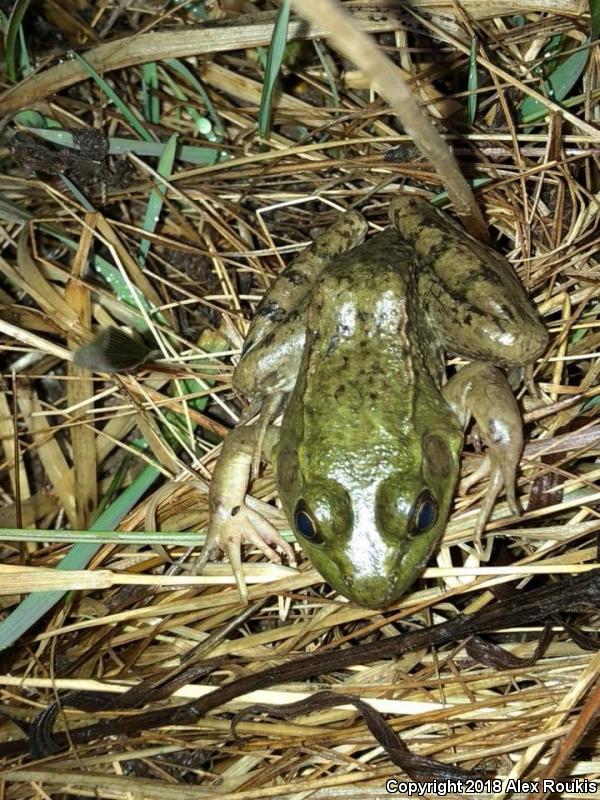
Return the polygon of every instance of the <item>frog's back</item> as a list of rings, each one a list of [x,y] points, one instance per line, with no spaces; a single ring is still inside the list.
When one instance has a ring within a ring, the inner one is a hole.
[[[313,444],[319,439],[319,459],[332,453],[329,468],[334,469],[347,458],[350,463],[356,455],[358,430],[363,448],[371,453],[376,463],[388,451],[396,461],[398,450],[415,436],[415,424],[427,426],[431,418],[446,408],[439,391],[441,356],[437,343],[419,311],[414,281],[416,269],[413,252],[393,230],[386,230],[339,258],[324,271],[315,287],[308,312],[307,336],[296,399],[302,408],[302,427]]]
[[[407,380],[412,381],[412,367],[420,368],[431,359],[437,363],[438,348],[420,312],[416,286],[417,266],[413,249],[392,229],[388,229],[338,258],[323,272],[315,286],[308,310],[307,328],[312,356],[308,368],[316,370],[318,362],[326,362],[330,370],[336,361],[346,373],[355,365],[363,375],[367,353],[371,361],[369,367],[374,373],[380,363],[382,373],[393,373],[398,365]]]
[[[457,470],[462,431],[439,391],[441,355],[429,325],[418,307],[414,253],[394,231],[384,231],[334,261],[320,276],[310,297],[304,349],[297,379],[282,419],[278,457],[278,491],[296,531],[306,518],[314,519],[319,539],[309,542],[310,528],[299,539],[331,584],[366,605],[382,607],[396,597],[428,557],[441,532],[432,520],[424,536],[413,537],[414,511],[425,498],[442,520],[447,515]]]
[[[334,259],[323,271],[315,288],[315,294],[321,293],[320,285],[326,284],[328,288],[333,284],[348,281],[354,286],[366,279],[367,285],[380,278],[378,283],[382,285],[394,275],[394,290],[397,294],[409,292],[408,284],[414,279],[416,266],[414,249],[398,233],[393,227],[375,234],[361,244]]]

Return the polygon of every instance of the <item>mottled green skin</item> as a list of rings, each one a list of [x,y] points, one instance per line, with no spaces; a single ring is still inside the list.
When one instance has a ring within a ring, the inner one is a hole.
[[[456,480],[463,437],[461,427],[439,391],[441,358],[438,344],[421,315],[411,312],[419,306],[414,287],[415,264],[412,250],[390,229],[338,259],[316,283],[308,315],[308,335],[297,380],[283,418],[277,463],[279,496],[286,511],[295,509],[297,500],[304,499],[317,519],[323,544],[314,544],[299,536],[300,543],[319,571],[336,590],[363,606],[383,607],[402,594],[423,567],[444,530]],[[438,522],[423,534],[413,535],[409,529],[414,501],[427,486],[439,505]]]
[[[251,400],[252,413],[262,409],[260,423],[236,429],[229,437],[211,483],[210,540],[225,548],[239,563],[239,544],[245,538],[256,543],[256,526],[245,517],[244,497],[250,478],[250,460],[266,452],[260,435],[280,407],[283,411],[279,445],[275,450],[279,496],[291,526],[314,565],[336,590],[358,604],[379,609],[397,600],[421,571],[444,531],[457,479],[464,427],[473,413],[492,460],[489,487],[475,531],[480,536],[499,490],[504,486],[512,513],[519,513],[513,486],[522,448],[522,427],[519,411],[505,376],[488,362],[507,367],[529,364],[544,350],[548,336],[507,261],[475,241],[447,217],[420,198],[402,196],[393,200],[389,209],[393,228],[363,241],[367,225],[359,214],[349,212],[283,271],[260,304],[234,377],[234,387]],[[426,489],[437,507],[436,521],[418,533],[415,510]],[[442,357],[444,349],[476,360],[445,383]],[[317,541],[309,541],[296,526],[297,508],[307,508],[318,529]],[[259,535],[272,543],[278,540],[271,528]],[[241,564],[235,570],[240,588],[243,580]]]

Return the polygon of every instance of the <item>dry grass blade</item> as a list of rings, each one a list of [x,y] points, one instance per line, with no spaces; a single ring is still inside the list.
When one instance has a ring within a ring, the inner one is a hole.
[[[356,26],[335,0],[292,0],[296,12],[315,24],[325,18],[330,30],[328,38],[340,52],[362,69],[396,113],[403,127],[424,155],[434,166],[465,225],[471,234],[484,241],[488,240],[487,228],[469,185],[462,174],[452,152],[427,116],[421,111],[413,94],[403,79],[402,74],[369,37]]]
[[[169,58],[181,58],[268,45],[273,34],[274,22],[246,22],[240,25],[203,30],[200,36],[198,30],[141,34],[125,40],[99,45],[86,54],[87,62],[100,73]],[[31,104],[85,78],[86,74],[83,66],[68,62],[56,66],[20,84],[18,89],[9,89],[0,100],[0,113],[9,113]],[[374,18],[371,12],[359,12],[358,18],[367,30],[376,32],[394,29],[398,23],[398,14],[391,9]],[[300,20],[290,23],[288,38],[319,38],[327,33],[327,28],[319,24],[307,28]]]
[[[78,528],[85,528],[89,523],[98,503],[97,464],[95,456],[95,434],[92,425],[81,425],[71,428],[71,435],[75,502]],[[73,311],[80,325],[88,332],[91,327],[91,293],[82,281],[93,238],[92,233],[96,215],[88,215],[74,262],[72,276],[65,288],[65,300]],[[70,407],[84,407],[93,412],[94,382],[89,372],[71,363],[68,369],[68,374],[72,380],[68,381],[67,400]],[[70,337],[69,344],[73,350],[79,345],[80,341]]]
[[[372,235],[387,226],[390,201],[403,192],[447,203],[438,156],[422,155],[383,96],[368,59],[330,47],[331,21],[290,18],[267,138],[258,134],[260,104],[277,3],[109,4],[31,3],[10,40],[23,43],[34,72],[14,85],[5,80],[0,110],[8,115],[0,132],[0,381],[0,646],[2,650],[0,752],[6,800],[83,796],[260,800],[265,797],[360,800],[383,797],[387,779],[405,779],[354,707],[313,707],[312,713],[282,721],[280,708],[239,718],[232,733],[231,717],[254,703],[286,704],[310,700],[322,689],[370,704],[387,717],[377,734],[400,739],[421,764],[535,781],[544,774],[600,784],[600,748],[592,726],[597,715],[599,610],[583,587],[598,581],[597,540],[600,523],[600,196],[598,179],[600,72],[597,52],[586,49],[598,36],[598,5],[577,0],[340,2],[356,27],[370,36],[405,81],[410,104],[434,122],[444,154],[450,146],[483,212],[493,246],[507,257],[550,333],[550,346],[515,391],[525,423],[525,445],[517,477],[518,517],[500,494],[479,551],[472,532],[490,481],[477,430],[467,430],[459,483],[444,538],[423,573],[395,605],[383,610],[363,609],[337,595],[297,548],[299,566],[268,564],[252,546],[243,550],[251,606],[242,608],[227,559],[190,578],[208,523],[208,489],[222,441],[247,407],[231,390],[232,373],[251,318],[275,275],[347,209],[361,211]],[[275,472],[263,463],[244,500],[294,544],[278,504]],[[116,328],[127,368],[108,372],[93,347],[85,370],[72,352]],[[63,60],[70,48],[83,55],[105,82],[92,79],[78,60]],[[41,763],[19,753],[28,724],[32,752],[47,755]],[[497,624],[480,631],[467,626],[495,612]],[[553,637],[541,656],[537,645],[546,620]],[[542,591],[554,609],[546,617],[535,599]],[[75,749],[52,750],[53,739],[64,745],[67,727]],[[68,702],[88,690],[89,711]],[[240,691],[257,679],[270,681],[255,694]],[[409,652],[396,647],[404,635],[417,642]],[[465,363],[448,353],[448,375]],[[441,626],[456,637],[428,639]],[[118,711],[123,694],[139,703]],[[386,365],[367,374],[369,388]],[[471,629],[484,639],[466,645]],[[16,58],[17,73],[27,69],[25,58]]]
[[[43,415],[43,410],[39,398],[34,390],[27,384],[19,382],[16,394],[16,399],[21,412],[33,439],[34,448],[67,516],[70,524],[76,526],[77,520],[73,475],[50,426]]]

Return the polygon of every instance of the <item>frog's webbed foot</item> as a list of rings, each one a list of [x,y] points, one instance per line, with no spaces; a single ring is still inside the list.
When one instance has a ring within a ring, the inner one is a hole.
[[[523,447],[522,422],[518,407],[507,380],[503,373],[491,364],[480,362],[474,362],[461,369],[443,388],[443,395],[463,425],[467,425],[471,415],[475,417],[478,427],[478,435],[488,449],[488,454],[481,466],[462,486],[472,486],[490,468],[489,485],[475,527],[475,538],[479,542],[500,491],[504,488],[509,508],[517,517],[520,513],[515,491],[516,475]]]
[[[248,594],[241,557],[241,548],[243,543],[252,544],[273,563],[281,563],[281,558],[274,548],[278,547],[285,553],[290,563],[295,564],[295,557],[293,549],[281,536],[270,521],[244,503],[232,507],[230,502],[219,501],[211,515],[211,519],[205,546],[198,560],[196,569],[201,568],[220,550],[224,551],[228,557],[233,571],[242,604],[248,605]]]
[[[474,528],[475,540],[479,545],[484,530],[498,496],[502,489],[505,489],[507,503],[512,514],[518,516],[522,513],[516,497],[515,487],[516,481],[516,473],[520,457],[520,450],[515,455],[514,451],[506,453],[493,443],[489,445],[489,460],[490,476],[488,488]],[[486,472],[489,464],[485,460],[482,466]],[[481,471],[477,469],[476,474]]]
[[[205,545],[194,566],[194,572],[199,572],[219,550],[225,551],[230,561],[242,603],[247,606],[248,598],[241,557],[242,542],[253,544],[272,562],[281,563],[281,559],[274,547],[280,548],[292,563],[296,563],[293,548],[285,541],[267,518],[249,506],[246,501],[246,494],[250,480],[253,459],[259,440],[266,436],[262,426],[258,424],[237,428],[230,432],[224,441],[220,455],[214,470],[209,493],[209,503],[210,521]]]

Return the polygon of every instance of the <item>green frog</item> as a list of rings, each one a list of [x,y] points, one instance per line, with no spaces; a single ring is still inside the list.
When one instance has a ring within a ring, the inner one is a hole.
[[[272,561],[280,561],[275,547],[281,548],[293,563],[294,552],[246,494],[262,458],[275,462],[278,494],[292,530],[311,562],[335,590],[358,605],[379,609],[395,602],[421,573],[444,532],[457,481],[464,428],[473,416],[490,458],[490,483],[475,529],[481,535],[499,492],[504,488],[511,512],[519,514],[514,485],[523,444],[521,415],[506,377],[499,368],[523,367],[538,357],[547,346],[547,333],[506,259],[466,234],[450,217],[416,195],[396,196],[389,208],[391,227],[366,239],[367,223],[357,212],[348,212],[278,276],[259,305],[233,377],[233,387],[252,402],[236,428],[227,436],[213,474],[209,498],[210,524],[202,564],[220,547],[229,555],[243,602],[248,601],[240,555],[242,540],[254,544]],[[444,365],[444,350],[472,361],[447,380]]]

